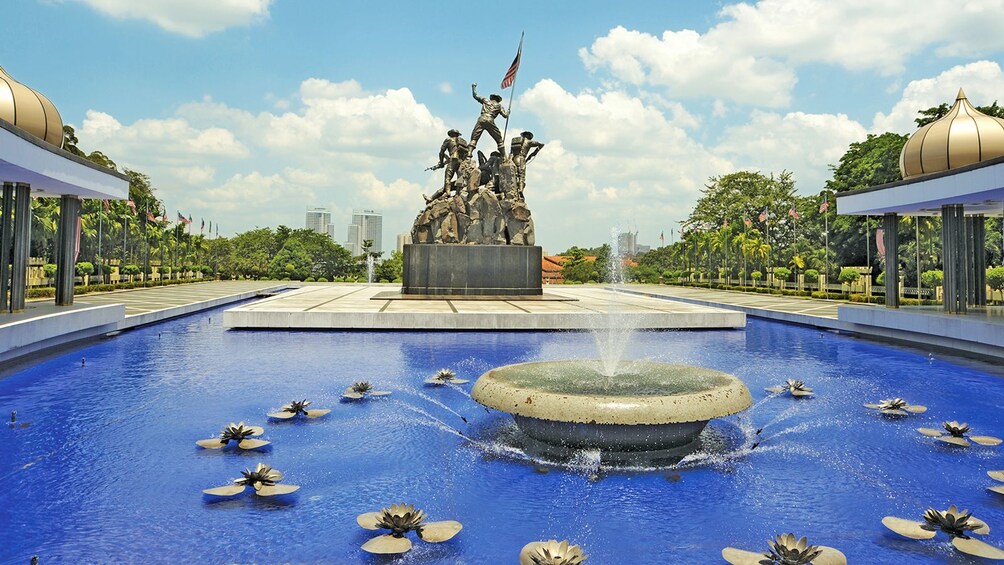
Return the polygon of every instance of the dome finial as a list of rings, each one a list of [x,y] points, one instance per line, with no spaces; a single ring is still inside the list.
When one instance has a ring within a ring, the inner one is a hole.
[[[967,98],[962,88],[960,88],[957,95],[956,100],[960,100],[967,99]]]

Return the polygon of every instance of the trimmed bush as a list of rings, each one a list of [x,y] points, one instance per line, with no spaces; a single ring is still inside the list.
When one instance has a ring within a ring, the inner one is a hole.
[[[992,267],[986,271],[986,282],[992,289],[996,291],[1004,289],[1004,266]]]
[[[921,280],[923,287],[932,288],[943,285],[943,271],[939,270],[929,270],[921,273]]]
[[[861,274],[855,269],[847,267],[842,268],[838,277],[838,281],[843,284],[852,284],[856,282],[860,279]]]
[[[51,264],[43,264],[43,273],[46,278],[53,278],[57,271],[57,265],[49,263]]]
[[[775,277],[783,281],[787,281],[791,275],[791,270],[785,267],[775,267],[773,272]]]
[[[329,282],[329,280],[325,277],[319,277],[315,280],[317,280],[317,282]]]
[[[122,267],[120,271],[122,275],[129,275],[131,276],[138,275],[141,271],[140,267],[134,264],[127,264]]]
[[[75,267],[75,271],[77,275],[83,277],[88,276],[94,272],[94,267],[92,263],[84,261],[85,262],[78,262]]]

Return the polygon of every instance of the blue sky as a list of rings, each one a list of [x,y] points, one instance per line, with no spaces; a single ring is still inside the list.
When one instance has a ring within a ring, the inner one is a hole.
[[[952,100],[961,86],[976,106],[1004,99],[1004,76],[1000,69],[1004,7],[1000,1],[928,2],[920,11],[913,2],[774,0],[745,4],[713,2],[511,2],[492,7],[468,3],[356,3],[309,0],[17,0],[5,8],[0,64],[14,77],[46,94],[76,129],[84,150],[101,149],[119,164],[147,173],[169,208],[221,224],[228,235],[257,226],[302,226],[306,207],[329,206],[342,239],[353,207],[384,211],[385,242],[408,230],[423,201],[442,182],[441,172],[427,173],[446,130],[455,126],[468,136],[480,109],[470,96],[470,83],[477,81],[482,94],[494,93],[515,52],[521,30],[527,33],[509,132],[531,129],[548,146],[530,166],[527,196],[537,227],[538,242],[549,252],[606,242],[612,227],[639,231],[639,242],[655,245],[685,218],[708,177],[745,169],[792,172],[802,194],[817,193],[849,143],[883,131],[911,132],[915,110]]]

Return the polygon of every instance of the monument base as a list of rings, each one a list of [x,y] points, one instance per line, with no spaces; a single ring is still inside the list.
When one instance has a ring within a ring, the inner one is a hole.
[[[403,278],[402,295],[469,296],[511,296],[542,295],[542,248],[537,246],[439,244],[405,244],[403,255]]]

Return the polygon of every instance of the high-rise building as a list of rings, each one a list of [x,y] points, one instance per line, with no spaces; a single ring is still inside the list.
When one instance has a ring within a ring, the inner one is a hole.
[[[352,220],[348,228],[348,248],[353,255],[361,255],[363,252],[362,243],[368,239],[373,241],[369,251],[378,253],[383,251],[382,246],[382,213],[371,210],[353,210]]]
[[[618,251],[621,256],[626,256],[633,257],[638,253],[637,238],[638,232],[625,231],[627,232],[620,232],[617,236]]]
[[[405,243],[406,244],[412,244],[412,235],[409,233],[397,234],[397,241],[396,250],[403,253]]]
[[[325,208],[316,207],[307,209],[306,215],[305,228],[318,233],[329,234],[329,227],[331,224],[331,214],[329,210]]]

